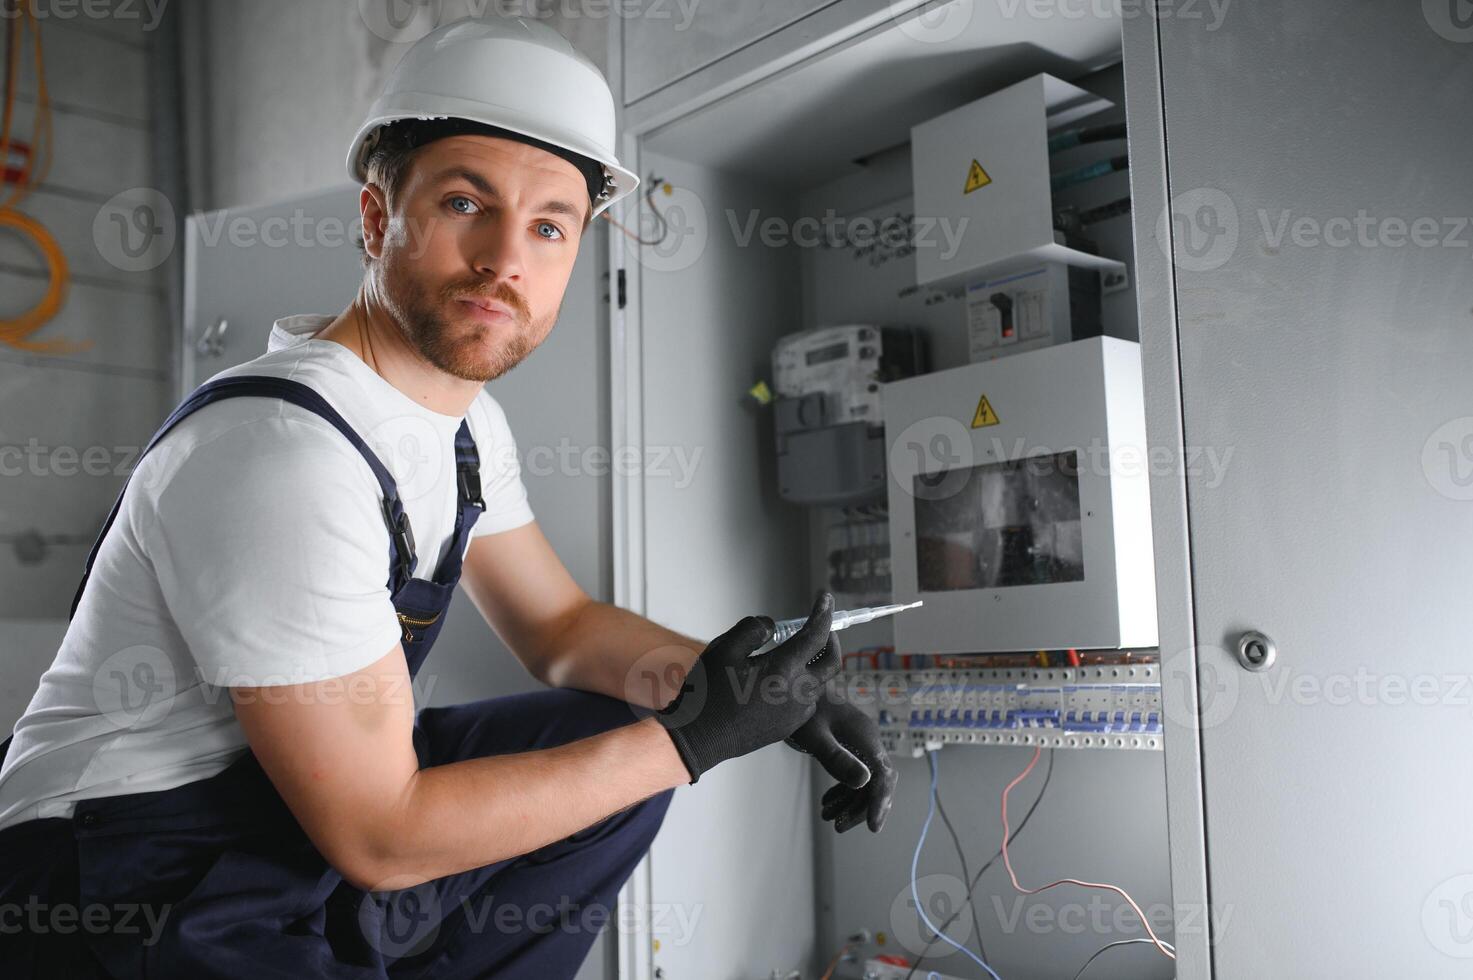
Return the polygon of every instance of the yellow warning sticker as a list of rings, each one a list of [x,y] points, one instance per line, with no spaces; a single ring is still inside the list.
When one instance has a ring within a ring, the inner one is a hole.
[[[964,194],[970,193],[991,183],[992,178],[974,157],[969,168],[964,188]]]
[[[975,428],[996,425],[1000,424],[1000,420],[985,394],[983,394],[980,399],[975,411],[971,424],[971,428]]]

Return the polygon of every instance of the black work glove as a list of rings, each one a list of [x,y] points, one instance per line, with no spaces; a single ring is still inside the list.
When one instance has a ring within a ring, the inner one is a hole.
[[[703,772],[729,758],[740,756],[787,737],[812,716],[828,679],[837,673],[841,664],[837,645],[829,640],[833,597],[827,591],[819,595],[807,622],[792,638],[769,652],[755,657],[750,654],[770,639],[775,623],[768,617],[747,617],[709,644],[687,674],[679,695],[655,716],[669,734],[695,783]]]
[[[865,821],[873,833],[880,831],[891,808],[898,776],[882,744],[878,725],[869,715],[854,705],[821,697],[812,717],[785,741],[791,746],[814,756],[839,783],[827,790],[821,800],[821,818],[834,821],[835,832],[842,833]]]

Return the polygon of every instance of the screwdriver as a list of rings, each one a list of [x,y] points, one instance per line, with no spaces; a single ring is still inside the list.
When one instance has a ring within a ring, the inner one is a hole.
[[[831,615],[831,632],[893,615],[903,611],[921,606],[924,601],[918,600],[911,603],[893,604],[834,611]],[[770,643],[781,644],[796,634],[807,621],[808,617],[777,621]]]

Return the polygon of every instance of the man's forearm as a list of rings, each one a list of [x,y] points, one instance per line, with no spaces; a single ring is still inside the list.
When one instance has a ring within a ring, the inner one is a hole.
[[[518,856],[565,837],[664,790],[689,783],[690,776],[665,729],[650,718],[557,747],[471,759],[422,769],[413,776],[391,817],[383,822],[382,834],[355,874],[366,888],[400,888]]]
[[[664,627],[640,615],[606,603],[589,602],[559,637],[558,649],[550,658],[544,678],[547,684],[600,693],[648,708],[662,708],[679,693],[681,681],[707,644]]]

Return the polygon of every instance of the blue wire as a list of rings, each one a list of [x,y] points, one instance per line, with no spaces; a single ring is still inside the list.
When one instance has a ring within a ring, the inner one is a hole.
[[[935,815],[938,779],[938,769],[935,757],[937,753],[933,750],[926,753],[930,769],[930,787],[928,812],[920,834],[912,860],[910,880],[911,890],[917,913],[922,921],[934,934],[965,954],[980,966],[995,980],[1000,980],[998,974],[984,961],[965,946],[958,943],[935,926],[927,916],[918,895],[917,872],[919,857],[931,824]]]

